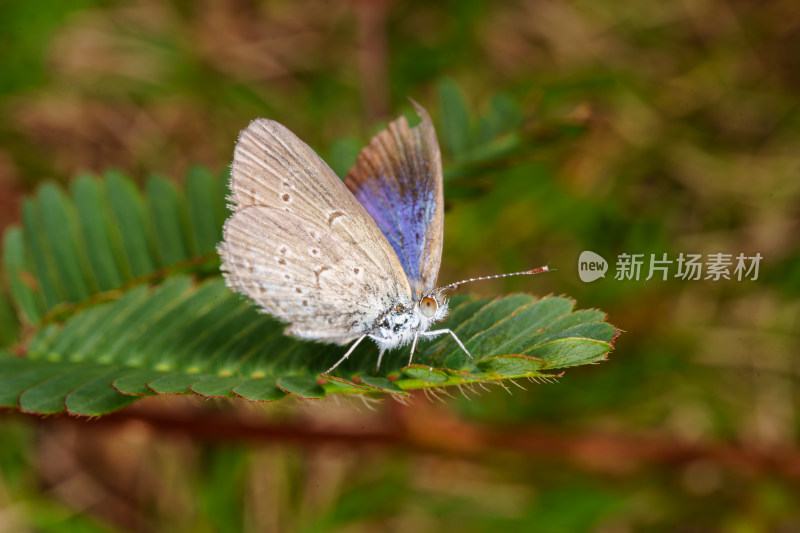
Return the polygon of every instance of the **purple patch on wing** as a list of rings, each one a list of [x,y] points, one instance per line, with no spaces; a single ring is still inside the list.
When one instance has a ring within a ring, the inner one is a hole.
[[[441,160],[431,120],[423,108],[415,106],[423,121],[417,126],[410,129],[404,117],[391,122],[387,129],[378,133],[360,154],[354,167],[348,174],[345,183],[361,204],[372,217],[393,248],[408,278],[414,295],[418,297],[435,286],[441,258],[443,210]]]
[[[419,282],[423,279],[423,267],[429,253],[430,243],[429,235],[435,215],[436,196],[433,190],[420,190],[406,191],[404,195],[390,187],[363,187],[354,195],[375,221],[393,248],[409,280]]]

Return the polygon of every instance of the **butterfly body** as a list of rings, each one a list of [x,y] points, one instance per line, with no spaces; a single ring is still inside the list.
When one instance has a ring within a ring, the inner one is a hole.
[[[369,335],[384,351],[409,344],[416,337],[427,332],[434,323],[444,319],[448,311],[447,299],[441,298],[436,303],[436,310],[434,315],[426,316],[423,312],[419,302],[415,302],[410,308],[398,303],[394,308],[388,309],[375,320]]]
[[[302,338],[342,344],[356,341],[331,370],[344,360],[364,338],[370,337],[379,345],[381,357],[386,350],[412,343],[412,354],[419,338],[451,333],[463,350],[467,350],[450,330],[431,331],[431,326],[446,316],[449,305],[436,284],[441,258],[443,235],[443,195],[441,159],[432,123],[425,109],[413,104],[423,121],[412,129],[402,116],[373,138],[342,182],[315,152],[281,124],[267,119],[256,119],[241,133],[234,152],[230,197],[233,213],[224,226],[224,239],[218,248],[226,281],[231,288],[253,299],[262,310],[289,324],[285,333]]]

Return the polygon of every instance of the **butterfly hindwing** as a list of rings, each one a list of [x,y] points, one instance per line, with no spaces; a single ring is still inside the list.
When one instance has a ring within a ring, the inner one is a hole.
[[[443,237],[443,192],[441,158],[434,128],[427,111],[412,101],[422,121],[411,129],[404,117],[391,122],[387,128],[375,135],[359,155],[355,164],[346,177],[345,184],[377,224],[396,254],[408,278],[415,300],[435,286],[441,260]]]
[[[279,209],[261,206],[252,206],[237,211],[225,224],[223,242],[219,248],[226,280],[231,288],[250,297],[268,313],[290,324],[287,332],[299,337],[338,342],[346,342],[371,330],[380,314],[398,303],[411,305],[410,295],[393,282],[391,274],[369,257],[366,251],[349,243],[321,226],[295,214]]]

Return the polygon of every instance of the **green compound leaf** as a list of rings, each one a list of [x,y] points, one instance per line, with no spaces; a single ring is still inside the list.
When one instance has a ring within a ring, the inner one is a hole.
[[[126,373],[118,377],[111,382],[112,388],[121,394],[135,396],[147,396],[157,394],[147,387],[148,383],[162,377],[165,373],[153,370],[143,370],[136,368],[129,368]]]
[[[502,355],[482,360],[478,365],[484,372],[496,373],[505,376],[516,376],[536,373],[547,366],[547,362],[538,358],[522,355],[514,354],[512,355]]]
[[[420,365],[411,365],[402,369],[403,374],[404,374],[410,378],[424,382],[438,384],[446,383],[450,378],[446,372],[431,367]]]
[[[251,379],[236,386],[233,390],[234,394],[245,399],[253,401],[274,401],[279,400],[286,396],[286,393],[277,388],[274,384],[267,380],[263,379]]]
[[[398,394],[408,395],[408,393],[397,385],[392,381],[386,378],[378,376],[371,376],[365,375],[360,377],[360,381],[370,387],[380,391]]]
[[[64,412],[91,417],[113,412],[144,396],[159,394],[193,394],[210,398],[240,398],[252,401],[275,401],[288,396],[315,399],[331,394],[407,394],[409,390],[517,378],[542,378],[559,375],[561,369],[605,359],[618,332],[598,310],[574,311],[571,299],[518,294],[483,300],[460,295],[451,299],[451,311],[441,329],[452,329],[478,362],[467,356],[449,334],[421,343],[409,366],[409,346],[386,353],[379,373],[374,373],[378,352],[374,343],[364,342],[330,377],[320,375],[339,359],[348,347],[300,341],[283,335],[284,325],[259,311],[242,297],[229,291],[219,275],[214,247],[221,237],[221,227],[226,215],[223,181],[198,168],[188,175],[184,191],[161,178],[150,178],[142,195],[132,181],[118,173],[109,173],[104,181],[86,176],[75,179],[68,195],[56,186],[46,185],[23,206],[23,227],[8,230],[3,242],[3,259],[17,313],[29,334],[17,350],[26,352],[24,359],[0,351],[0,405],[42,414]]]
[[[311,399],[316,399],[324,397],[325,391],[317,382],[317,380],[311,377],[290,376],[278,379],[277,384],[278,388],[285,392],[302,398]]]
[[[87,382],[69,393],[64,400],[64,406],[69,413],[80,415],[93,416],[110,413],[126,406],[136,401],[137,397],[121,395],[109,385],[120,373],[125,373],[127,369],[117,369],[113,371]]]
[[[461,158],[470,147],[471,140],[470,123],[470,115],[462,92],[458,85],[451,79],[442,79],[438,86],[442,112],[442,141],[447,152],[455,159]]]

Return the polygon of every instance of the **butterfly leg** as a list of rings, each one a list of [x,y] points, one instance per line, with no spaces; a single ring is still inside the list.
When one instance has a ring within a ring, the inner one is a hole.
[[[363,335],[357,340],[355,342],[348,350],[341,359],[337,361],[334,365],[324,372],[322,374],[324,375],[329,373],[337,367],[349,357],[349,356],[355,349],[359,344],[367,335]]]
[[[376,376],[379,371],[380,366],[383,355],[384,355],[385,349],[381,348],[379,351],[379,354],[375,372]]]
[[[410,366],[412,363],[413,358],[417,343],[419,335],[419,333],[416,333],[413,340],[408,365]]]
[[[468,355],[473,362],[478,363],[475,359],[466,348],[464,345],[452,330],[448,329],[444,329],[440,330],[430,331],[422,333],[423,336],[430,337],[436,337],[436,336],[449,333],[454,339],[462,350]]]

